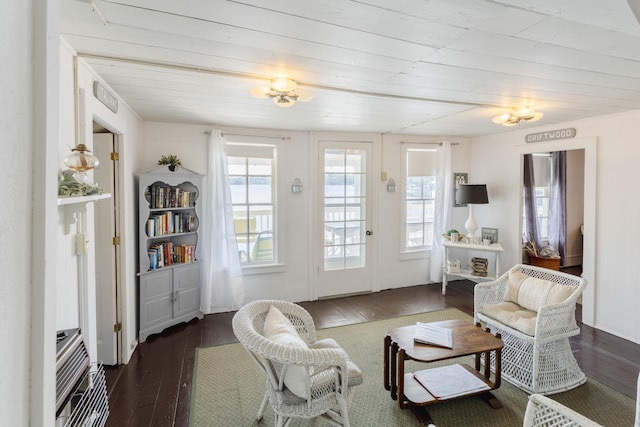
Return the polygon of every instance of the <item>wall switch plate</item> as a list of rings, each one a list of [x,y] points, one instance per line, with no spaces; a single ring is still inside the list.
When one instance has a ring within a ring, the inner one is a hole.
[[[86,252],[86,245],[85,234],[81,232],[80,232],[76,234],[75,239],[75,251],[76,255],[84,255]]]

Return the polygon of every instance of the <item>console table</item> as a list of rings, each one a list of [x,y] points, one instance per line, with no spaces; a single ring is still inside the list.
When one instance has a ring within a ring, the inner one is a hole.
[[[444,249],[443,266],[442,295],[446,294],[446,289],[448,281],[448,275],[457,276],[476,281],[493,280],[497,279],[499,277],[500,273],[499,261],[500,255],[503,251],[503,246],[499,243],[493,243],[489,245],[462,243],[455,243],[448,241],[444,241],[443,244]],[[448,265],[450,249],[459,249],[468,253],[473,251],[493,253],[495,255],[494,266],[494,272],[485,276],[480,276],[472,274],[472,270],[468,269],[457,271],[450,271]]]

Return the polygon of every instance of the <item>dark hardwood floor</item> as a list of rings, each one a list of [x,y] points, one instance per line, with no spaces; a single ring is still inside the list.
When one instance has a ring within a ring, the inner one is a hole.
[[[236,342],[231,327],[232,313],[206,315],[203,320],[196,320],[170,328],[162,333],[151,337],[137,348],[129,364],[106,368],[110,411],[107,426],[188,426],[188,421],[195,348]],[[299,303],[313,315],[317,329],[389,318],[452,307],[473,315],[473,282],[462,280],[449,283],[446,296],[442,296],[439,284],[416,286],[363,295]],[[640,366],[640,345],[625,340],[581,324],[581,334],[570,339],[580,365],[586,374],[635,399],[636,383]],[[578,305],[577,315],[580,320],[580,310]]]

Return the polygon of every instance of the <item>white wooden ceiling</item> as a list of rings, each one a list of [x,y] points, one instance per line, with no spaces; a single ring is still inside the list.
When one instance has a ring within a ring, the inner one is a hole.
[[[640,25],[625,0],[243,0],[62,0],[61,35],[145,121],[155,121],[298,130],[356,131],[458,136],[475,136],[513,129],[491,123],[492,117],[508,111],[509,107],[532,104],[545,115],[539,122],[518,125],[529,127],[640,109]],[[275,76],[287,76],[315,94],[314,100],[279,109],[270,100],[251,97],[250,89]]]

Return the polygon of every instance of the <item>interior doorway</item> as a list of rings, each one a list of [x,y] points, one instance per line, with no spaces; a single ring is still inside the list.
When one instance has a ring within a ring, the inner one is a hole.
[[[523,178],[523,204],[522,233],[523,237],[536,243],[539,249],[551,248],[554,254],[563,256],[559,267],[573,273],[582,272],[583,254],[585,158],[585,149],[575,149],[551,152],[547,151],[539,151],[526,154],[530,156],[529,188],[527,191],[527,180]],[[563,153],[564,170],[559,174],[554,166],[552,158],[554,154]],[[527,218],[530,214],[536,225],[527,227]],[[531,205],[527,210],[527,195],[530,191]],[[523,262],[527,261],[527,253],[523,251]],[[558,227],[563,227],[562,234],[557,231]]]
[[[587,280],[588,284],[582,295],[582,322],[588,326],[593,326],[595,321],[595,296],[599,287],[596,281],[596,223],[597,171],[597,138],[593,137],[580,138],[561,140],[532,144],[525,144],[517,147],[517,151],[520,158],[520,195],[523,195],[524,154],[539,152],[548,152],[574,150],[584,150],[583,199],[583,227],[581,228],[582,238],[582,277]],[[520,233],[514,235],[513,248],[517,251],[515,259],[522,259],[522,237]],[[522,201],[520,196],[519,232],[522,229]]]
[[[121,320],[119,298],[119,273],[120,269],[119,254],[120,235],[119,230],[120,217],[119,212],[117,145],[117,136],[105,129],[94,123],[93,147],[94,153],[100,160],[100,166],[94,170],[94,181],[107,193],[111,193],[112,197],[95,202],[94,215],[95,220],[96,312],[97,359],[105,365],[116,365],[121,363],[122,345]]]

